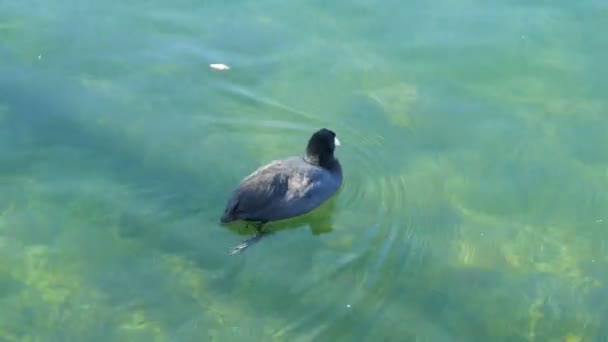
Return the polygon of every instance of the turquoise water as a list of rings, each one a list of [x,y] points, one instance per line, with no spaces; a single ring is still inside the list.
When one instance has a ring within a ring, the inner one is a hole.
[[[608,338],[608,287],[608,152],[607,81],[608,39],[608,3],[600,1],[490,1],[380,2],[176,1],[86,2],[70,0],[4,1],[0,6],[0,341],[601,341]],[[226,253],[252,232],[217,224],[227,197],[240,178],[267,161],[301,153],[310,134],[321,126],[335,130],[342,143],[337,153],[344,167],[345,181],[340,194],[313,214],[275,226],[277,232],[236,257]],[[230,71],[211,70],[209,63],[226,63]]]

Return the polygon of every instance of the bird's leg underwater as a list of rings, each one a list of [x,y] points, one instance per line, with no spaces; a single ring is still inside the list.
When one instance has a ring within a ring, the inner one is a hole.
[[[255,224],[254,227],[256,230],[258,234],[264,234],[269,233],[269,231],[264,229],[265,226],[267,222],[259,222]]]
[[[247,228],[252,227],[256,230],[256,233],[267,233],[269,232],[265,230],[264,227],[267,223],[267,221],[265,222],[261,221],[259,222],[250,222],[246,224],[246,226]]]
[[[265,236],[270,234],[271,232],[263,228],[267,222],[258,222],[253,224],[254,228],[256,229],[256,233],[253,237],[246,239],[230,249],[229,252],[230,255],[238,254],[242,252]]]

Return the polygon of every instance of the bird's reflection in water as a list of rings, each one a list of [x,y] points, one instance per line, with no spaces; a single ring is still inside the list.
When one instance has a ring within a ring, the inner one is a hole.
[[[326,202],[310,213],[297,217],[284,220],[266,223],[263,228],[262,232],[259,232],[255,223],[241,221],[223,225],[239,235],[253,235],[229,249],[229,254],[233,255],[241,253],[254,244],[264,238],[277,233],[300,228],[309,227],[310,231],[313,235],[319,235],[328,233],[333,230],[333,217],[335,212],[336,200],[337,196]]]

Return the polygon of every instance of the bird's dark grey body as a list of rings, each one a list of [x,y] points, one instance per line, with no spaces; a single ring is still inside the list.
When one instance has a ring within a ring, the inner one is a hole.
[[[305,214],[313,210],[334,195],[342,184],[342,172],[340,164],[336,162],[333,168],[329,170],[317,165],[307,162],[304,157],[299,156],[271,162],[261,167],[245,178],[241,182],[229,200],[221,221],[225,223],[238,220],[264,222],[281,220]]]
[[[230,254],[238,254],[267,234],[262,228],[265,223],[286,219],[306,214],[321,205],[336,193],[342,185],[343,178],[341,165],[334,155],[335,146],[339,146],[339,142],[334,132],[327,129],[320,129],[311,136],[307,145],[305,154],[271,162],[259,168],[243,179],[232,194],[220,219],[222,223],[237,221],[257,222],[257,233],[254,237],[244,241],[231,249]]]

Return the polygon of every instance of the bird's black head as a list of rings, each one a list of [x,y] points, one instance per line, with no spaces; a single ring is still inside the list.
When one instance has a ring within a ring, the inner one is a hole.
[[[322,128],[314,133],[310,138],[306,150],[306,155],[305,157],[308,162],[322,167],[331,168],[336,161],[334,157],[334,151],[336,146],[340,146],[340,143],[334,132],[326,128]]]

